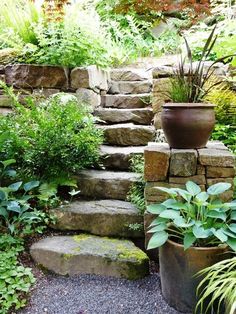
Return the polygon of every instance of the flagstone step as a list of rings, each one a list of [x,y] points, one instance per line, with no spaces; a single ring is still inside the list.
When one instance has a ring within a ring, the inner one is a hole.
[[[124,147],[114,146],[102,145],[100,148],[101,164],[105,169],[122,170],[130,171],[131,163],[131,158],[136,155],[143,155],[144,150],[145,146],[132,146]]]
[[[141,278],[149,274],[149,260],[146,254],[138,248],[130,240],[121,240],[110,238],[105,238],[91,235],[82,234],[74,236],[54,236],[43,239],[31,246],[30,252],[33,258],[38,265],[52,271],[57,274],[70,276],[82,274],[92,274],[130,279],[132,280]]]
[[[152,71],[148,71],[143,69],[136,69],[119,68],[115,69],[111,69],[110,74],[111,80],[116,81],[142,81],[147,80],[152,78]]]
[[[129,192],[131,187],[133,183],[140,181],[141,175],[136,173],[119,171],[119,172],[112,171],[96,170],[84,170],[79,172],[77,176],[78,183],[78,187],[80,191],[80,195],[92,199],[109,199],[126,200],[128,192]]]
[[[118,124],[105,126],[97,126],[104,131],[105,143],[105,144],[121,146],[143,146],[148,144],[148,142],[153,141],[155,137],[155,127],[151,126],[136,125],[132,123],[126,123],[122,124]]]
[[[113,81],[112,80],[111,85],[108,91],[108,94],[139,94],[150,93],[152,90],[152,82],[149,80],[145,80],[143,81]]]
[[[113,95],[108,95],[108,94],[101,97],[101,106],[103,107],[122,108],[126,109],[137,108],[142,108],[146,107],[151,104],[150,103],[150,95],[149,93],[145,93],[143,94],[139,94],[125,95],[121,94]]]
[[[122,123],[127,123],[131,122],[137,124],[146,125],[150,125],[154,116],[152,108],[146,107],[148,108],[130,109],[121,109],[103,108],[96,110],[95,109],[94,115],[98,117],[98,118],[103,121],[100,122],[105,122],[109,124]]]
[[[88,232],[92,234],[103,236],[113,236],[131,238],[138,238],[143,237],[143,230],[134,230],[129,227],[130,224],[139,224],[143,223],[143,217],[135,206],[128,202],[117,200],[100,200],[90,201],[80,200],[50,211],[57,217],[56,224],[52,226],[54,229],[65,230],[72,230]]]

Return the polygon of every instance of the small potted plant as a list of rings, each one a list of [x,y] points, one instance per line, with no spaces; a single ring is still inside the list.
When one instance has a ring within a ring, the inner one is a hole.
[[[193,63],[193,59],[191,50],[186,39],[185,41],[187,52],[187,57],[181,59],[177,69],[171,79],[170,89],[167,94],[171,102],[164,104],[161,118],[163,130],[168,143],[173,148],[198,148],[205,147],[208,140],[214,128],[215,122],[214,104],[205,103],[205,99],[214,86],[220,83],[219,79],[213,79],[215,71],[214,65],[228,59],[233,56],[227,56],[220,58],[212,63],[209,67],[206,68],[205,63],[215,44],[217,37],[214,35],[216,27],[215,27],[207,40],[201,54],[200,59],[197,63]],[[186,63],[186,58],[188,62]]]
[[[181,312],[193,312],[196,302],[196,289],[201,279],[193,276],[203,269],[212,265],[221,260],[227,258],[230,250],[236,251],[236,202],[223,203],[218,196],[229,189],[232,185],[228,183],[218,183],[209,187],[206,192],[202,192],[199,186],[193,182],[189,181],[186,184],[186,190],[178,188],[170,188],[158,187],[158,189],[165,192],[170,195],[170,198],[160,204],[152,204],[147,207],[147,211],[157,216],[151,224],[148,232],[153,234],[148,243],[148,249],[159,248],[160,274],[163,295],[169,304]]]

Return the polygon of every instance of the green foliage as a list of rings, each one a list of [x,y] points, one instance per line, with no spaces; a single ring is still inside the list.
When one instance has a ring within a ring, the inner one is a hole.
[[[132,185],[127,197],[128,202],[129,201],[137,207],[141,215],[142,214],[143,215],[145,211],[146,207],[145,203],[144,192],[145,183],[143,177],[142,177],[139,182],[137,182]],[[141,155],[134,155],[131,160],[131,171],[141,174],[143,174],[144,170],[144,157]]]
[[[99,147],[103,140],[101,131],[96,128],[94,124],[94,117],[89,113],[89,109],[78,101],[76,97],[68,94],[58,94],[53,96],[43,103],[37,104],[34,99],[29,98],[27,103],[28,107],[22,106],[14,97],[15,112],[9,116],[0,116],[0,156],[2,160],[9,159],[16,159],[18,168],[24,177],[31,178],[35,177],[42,178],[47,181],[54,179],[63,178],[68,181],[68,177],[80,170],[90,166],[97,162],[99,158]],[[67,183],[61,185],[69,185]],[[11,90],[8,90],[11,95]]]
[[[51,193],[49,196],[49,191],[45,192],[41,186],[37,192],[37,189],[40,185],[39,181],[32,181],[24,183],[21,181],[13,182],[4,187],[3,183],[13,179],[17,174],[10,166],[15,163],[15,160],[8,160],[1,162],[0,175],[1,180],[0,195],[0,232],[9,233],[14,236],[22,237],[34,233],[41,233],[51,221],[53,223],[53,219],[45,212],[36,210],[35,205],[45,205],[45,203],[51,199],[54,199],[55,195]]]
[[[214,308],[214,313],[218,314],[222,313],[221,306],[226,307],[226,313],[234,313],[236,306],[235,299],[236,301],[236,257],[234,257],[217,263],[201,271],[198,275],[204,278],[201,282],[198,287],[197,292],[200,297],[196,307],[195,314],[199,311],[203,314],[208,313],[208,310],[213,310]],[[203,305],[207,303],[208,304],[207,308],[203,312]]]
[[[222,141],[225,145],[229,147],[229,149],[233,151],[234,152],[236,152],[236,126],[234,125],[220,124],[216,124],[214,130],[212,134],[212,139]]]
[[[12,237],[8,235],[1,235],[0,238],[0,302],[1,314],[6,314],[13,310],[17,310],[25,306],[26,304],[25,294],[29,291],[31,285],[35,283],[35,279],[32,273],[30,268],[25,267],[20,264],[17,259],[18,255],[23,249],[23,244],[21,240]]]
[[[157,216],[151,224],[148,233],[154,233],[148,244],[148,249],[152,249],[163,245],[169,237],[184,245],[185,250],[193,245],[202,247],[219,245],[220,244],[227,244],[236,252],[236,201],[229,203],[224,203],[219,199],[219,195],[231,188],[231,184],[227,183],[218,183],[209,187],[206,192],[202,192],[199,186],[191,181],[186,182],[186,190],[178,188],[172,188],[158,187],[157,189],[168,194],[172,197],[160,204],[148,205],[147,211]]]
[[[174,76],[171,81],[171,85],[169,93],[168,92],[170,98],[173,102],[180,103],[195,103],[200,102],[207,96],[214,86],[218,85],[220,82],[211,82],[212,77],[214,74],[214,70],[213,66],[217,63],[228,59],[230,56],[221,57],[212,63],[206,71],[204,71],[205,66],[205,62],[212,51],[216,41],[217,37],[215,34],[216,26],[211,32],[202,50],[200,58],[196,65],[193,65],[193,54],[191,50],[187,40],[185,38],[185,42],[187,53],[188,66],[188,70],[186,74],[186,68],[185,59],[181,58],[178,68]]]

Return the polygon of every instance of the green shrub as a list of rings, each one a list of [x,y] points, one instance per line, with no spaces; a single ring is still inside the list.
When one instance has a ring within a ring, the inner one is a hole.
[[[0,238],[0,310],[1,314],[6,314],[10,311],[17,310],[25,306],[26,302],[25,294],[29,291],[30,287],[35,283],[35,279],[32,273],[30,268],[22,266],[17,259],[18,255],[23,249],[23,241],[12,237],[8,235],[1,235]]]
[[[214,130],[212,134],[212,139],[221,141],[227,146],[234,152],[236,152],[236,126],[234,125],[216,124]]]
[[[83,104],[79,103],[76,97],[68,94],[57,94],[44,103],[36,104],[35,100],[30,98],[27,103],[28,107],[21,106],[15,98],[15,112],[9,116],[0,116],[0,160],[16,159],[18,168],[21,174],[28,178],[37,177],[47,181],[61,177],[68,177],[79,170],[91,166],[99,160],[99,147],[103,140],[101,131],[94,126],[95,119],[89,111]],[[12,89],[7,89],[8,93],[12,96]]]

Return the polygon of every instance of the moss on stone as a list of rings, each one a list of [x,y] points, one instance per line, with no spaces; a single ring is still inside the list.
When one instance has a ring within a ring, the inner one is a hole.
[[[81,235],[77,235],[73,236],[74,241],[79,242],[84,240],[88,240],[86,239],[91,238],[91,235],[85,234],[79,234]]]
[[[120,251],[119,255],[118,253],[119,258],[121,258],[127,260],[131,260],[129,259],[135,260],[140,263],[148,259],[147,255],[141,250],[139,249],[135,249],[131,250],[127,248],[123,245],[119,244],[117,247],[118,251]]]

